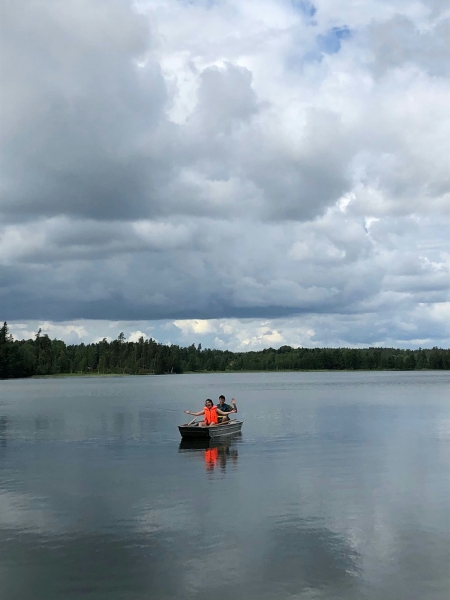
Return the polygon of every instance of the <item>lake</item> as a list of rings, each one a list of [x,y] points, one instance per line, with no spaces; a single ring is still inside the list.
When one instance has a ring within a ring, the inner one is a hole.
[[[6,600],[100,599],[331,600],[447,600],[450,590],[450,372],[259,373],[17,380],[0,381],[0,597]],[[181,444],[177,426],[188,420],[182,409],[199,411],[208,396],[216,400],[221,393],[236,398],[243,433],[225,443],[204,447]]]

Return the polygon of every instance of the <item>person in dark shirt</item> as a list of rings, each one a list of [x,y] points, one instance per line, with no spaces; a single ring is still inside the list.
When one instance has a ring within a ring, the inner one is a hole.
[[[219,398],[219,403],[217,404],[217,408],[224,412],[229,412],[233,411],[237,413],[237,408],[236,403],[234,398],[231,399],[232,406],[228,405],[225,400],[226,400],[224,395],[220,395]],[[219,423],[227,421],[229,421],[229,419],[228,415],[224,416],[219,416]]]

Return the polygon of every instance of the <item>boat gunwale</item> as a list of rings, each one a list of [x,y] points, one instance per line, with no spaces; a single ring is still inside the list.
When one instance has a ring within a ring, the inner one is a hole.
[[[235,419],[230,419],[229,421],[222,423],[216,424],[212,426],[204,426],[203,428],[208,430],[212,428],[214,429],[217,427],[224,427],[225,425],[236,424],[243,424],[243,421],[242,421]],[[177,427],[190,428],[195,429],[199,427],[199,423],[197,422],[197,423],[193,424],[195,423],[190,424],[188,423],[180,425]]]

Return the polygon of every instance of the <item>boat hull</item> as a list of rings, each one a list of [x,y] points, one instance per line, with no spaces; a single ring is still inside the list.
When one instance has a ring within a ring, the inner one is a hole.
[[[178,426],[179,431],[183,439],[200,440],[212,440],[221,439],[239,432],[242,430],[243,421],[231,420],[225,424],[209,427],[201,427],[198,425],[182,425]]]

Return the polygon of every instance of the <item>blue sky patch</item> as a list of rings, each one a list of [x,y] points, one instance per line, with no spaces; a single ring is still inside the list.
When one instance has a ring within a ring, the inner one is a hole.
[[[312,18],[316,14],[317,10],[313,3],[306,0],[291,0],[293,6],[303,14],[307,17]]]
[[[340,27],[335,27],[316,37],[314,46],[304,54],[294,53],[287,57],[286,63],[288,68],[295,69],[309,63],[320,63],[326,55],[334,54],[340,51],[342,41],[348,39],[352,36],[351,30],[346,26]]]
[[[341,27],[334,27],[325,33],[318,36],[316,40],[318,48],[322,53],[329,54],[333,54],[339,52],[341,45],[341,41],[351,38],[351,33],[350,29],[346,25]]]

